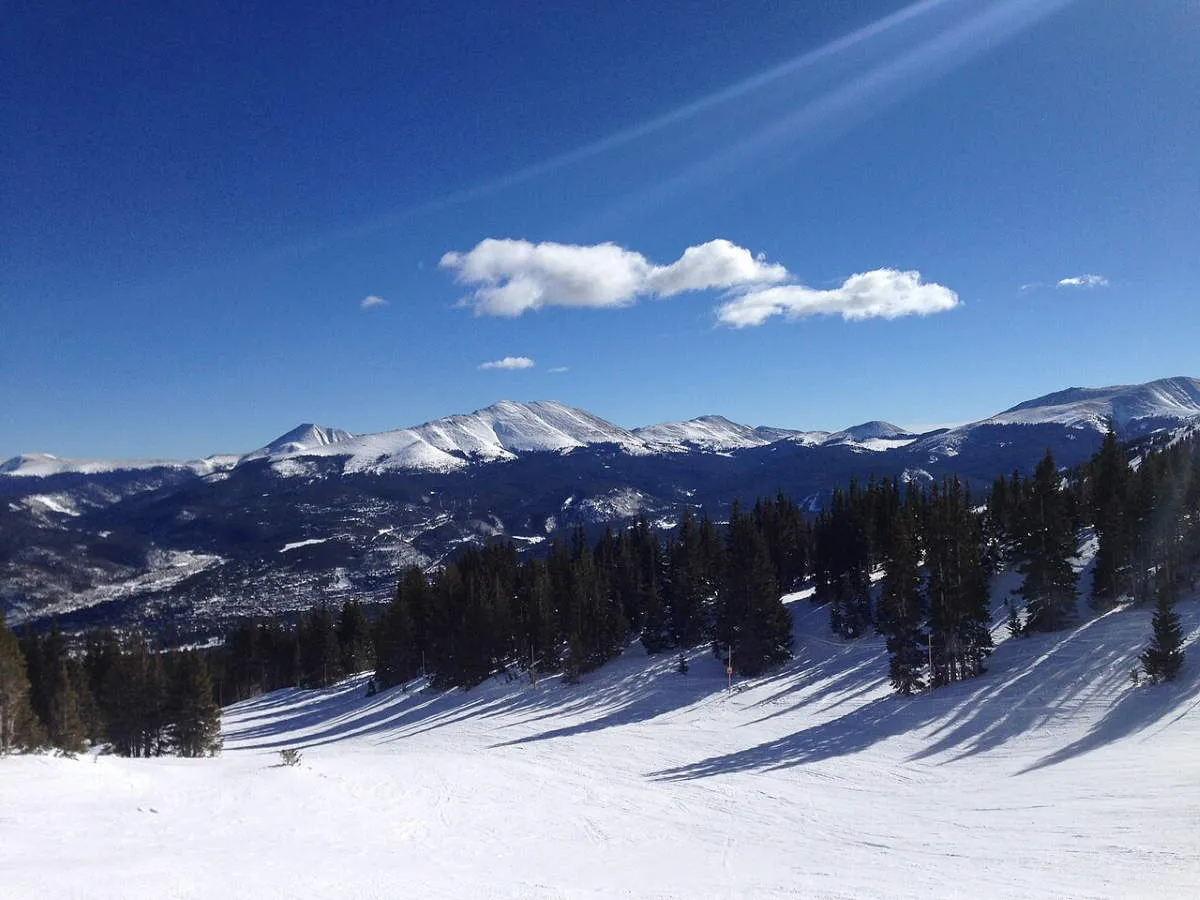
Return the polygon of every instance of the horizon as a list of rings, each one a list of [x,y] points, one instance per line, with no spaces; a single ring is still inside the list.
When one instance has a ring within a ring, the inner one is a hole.
[[[262,448],[297,430],[308,427],[345,431],[354,437],[418,428],[452,416],[474,415],[504,403],[523,405],[535,403],[554,403],[596,415],[608,423],[630,431],[673,422],[685,422],[712,416],[726,419],[734,424],[752,428],[778,428],[800,432],[816,433],[821,432],[836,433],[876,422],[895,426],[912,435],[923,436],[972,424],[1006,412],[1019,405],[1071,390],[1104,390],[1176,380],[1200,380],[1194,376],[1179,375],[1161,377],[1137,384],[1073,385],[1054,389],[1016,402],[971,419],[936,423],[899,423],[887,418],[870,418],[834,427],[803,427],[770,422],[749,423],[737,420],[716,411],[686,418],[630,425],[614,421],[591,410],[552,398],[535,398],[524,400],[502,398],[470,411],[451,412],[423,422],[406,424],[374,431],[358,431],[339,423],[303,421],[278,431],[274,436],[247,449],[216,451],[175,456],[147,455],[119,457],[106,457],[95,454],[62,454],[40,450],[31,450],[0,457],[0,463],[22,457],[43,456],[66,460],[120,459],[126,461],[176,461],[199,460],[224,456],[239,456]]]
[[[36,452],[67,458],[196,458],[254,446],[305,421],[371,434],[488,406],[496,396],[554,396],[627,428],[718,413],[734,421],[830,432],[876,418],[904,425],[975,421],[1069,385],[1141,384],[1191,367],[1200,323],[1197,191],[1181,177],[1200,167],[1200,113],[1188,87],[1200,81],[1200,10],[1192,5],[1093,4],[1075,0],[877,0],[854,6],[764,8],[752,16],[718,3],[529,13],[463,0],[437,7],[328,9],[303,1],[278,14],[221,4],[203,11],[130,5],[99,13],[34,8],[14,10],[0,72],[16,88],[3,106],[11,123],[0,239],[6,250],[0,372],[10,390],[0,412],[0,459]]]

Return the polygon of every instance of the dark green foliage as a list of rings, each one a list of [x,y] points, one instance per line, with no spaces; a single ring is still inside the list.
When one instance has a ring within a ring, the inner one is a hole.
[[[1052,631],[1065,627],[1074,617],[1077,598],[1076,575],[1070,563],[1076,549],[1068,499],[1051,453],[1047,451],[1046,455],[1036,468],[1026,511],[1024,533],[1020,548],[1022,573],[1025,577],[1020,592],[1026,603],[1027,617],[1026,628],[1031,631]]]
[[[1171,588],[1163,588],[1159,593],[1152,620],[1152,640],[1140,657],[1143,670],[1152,682],[1173,681],[1178,675],[1184,659],[1182,648],[1183,635],[1179,616],[1175,613]]]
[[[41,737],[30,699],[30,685],[25,657],[15,636],[6,626],[0,613],[0,755],[22,749],[30,749],[41,743]]]
[[[932,658],[931,685],[936,686],[978,676],[984,672],[984,662],[994,647],[991,636],[988,580],[981,553],[983,543],[982,524],[972,508],[970,496],[957,478],[945,481],[940,489],[935,485],[931,492],[925,526],[926,566],[928,571],[927,592],[929,606],[930,652]]]
[[[848,640],[867,634],[872,622],[870,603],[871,535],[873,528],[873,501],[869,492],[865,492],[853,480],[848,491],[835,490],[827,513],[823,513],[816,522],[814,543],[815,602],[829,604],[831,630]]]
[[[889,533],[884,576],[877,613],[877,625],[886,638],[886,644],[889,655],[889,676],[893,688],[902,695],[910,695],[924,687],[923,671],[926,663],[926,636],[922,628],[926,607],[919,562],[919,555],[914,532],[914,521],[898,509],[894,512],[895,522]]]
[[[344,673],[352,674],[374,669],[376,651],[368,621],[360,603],[352,597],[343,604],[336,628],[337,639],[340,648],[341,668]]]
[[[108,739],[117,753],[124,756],[145,757],[161,755],[168,747],[169,687],[161,653],[154,653],[143,636],[134,636],[122,647],[116,660],[106,673],[101,695],[101,702],[108,728]]]
[[[1026,635],[1024,624],[1022,620],[1020,612],[1016,604],[1010,600],[1006,602],[1007,611],[1006,626],[1010,637],[1022,637]]]
[[[422,653],[418,646],[415,611],[419,609],[424,613],[429,607],[430,586],[423,571],[418,567],[410,567],[402,577],[392,601],[385,609],[377,624],[375,644],[377,653],[375,678],[380,688],[387,688],[403,683],[416,676],[421,668]]]
[[[1091,602],[1095,608],[1108,608],[1122,595],[1132,595],[1134,591],[1132,566],[1133,538],[1130,504],[1133,475],[1125,451],[1110,428],[1100,450],[1091,462],[1089,475],[1090,507],[1098,541],[1098,547],[1094,567]]]
[[[782,604],[764,539],[751,515],[743,514],[735,503],[728,529],[725,577],[718,595],[716,622],[714,632],[714,652],[726,659],[731,651],[735,670],[741,675],[754,676],[790,658],[793,643],[791,615]]]
[[[323,602],[319,607],[304,616],[301,620],[298,633],[300,664],[300,679],[302,686],[318,688],[330,686],[343,677],[342,654],[333,615],[327,604]]]
[[[214,699],[212,683],[204,657],[194,649],[177,653],[170,702],[170,740],[175,752],[184,757],[199,757],[216,755],[221,748],[220,727],[220,709]]]
[[[706,519],[703,526],[698,526],[690,509],[685,509],[676,535],[677,539],[668,550],[668,561],[665,591],[672,645],[681,648],[690,648],[703,642],[712,627],[712,604],[716,591],[717,574],[713,571],[704,546],[702,527],[712,528]]]

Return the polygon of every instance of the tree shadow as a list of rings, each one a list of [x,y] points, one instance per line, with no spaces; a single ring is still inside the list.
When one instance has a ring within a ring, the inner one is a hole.
[[[1017,774],[1024,774],[1059,764],[1117,741],[1144,732],[1161,722],[1161,727],[1146,737],[1151,737],[1176,723],[1193,710],[1200,706],[1200,674],[1194,664],[1183,671],[1180,680],[1157,685],[1144,684],[1137,687],[1129,687],[1124,694],[1098,722],[1083,737],[1021,769]]]
[[[939,713],[941,704],[928,703],[926,697],[903,698],[889,696],[875,699],[837,718],[744,750],[714,756],[689,764],[649,773],[648,777],[662,781],[685,781],[738,772],[780,770],[860,752],[884,740],[927,723]]]

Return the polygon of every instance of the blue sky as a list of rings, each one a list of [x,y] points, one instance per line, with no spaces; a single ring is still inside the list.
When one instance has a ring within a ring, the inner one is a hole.
[[[508,399],[559,399],[628,426],[718,412],[745,423],[830,429],[877,417],[908,425],[976,419],[1049,390],[1199,374],[1200,212],[1200,3],[1190,0],[929,0],[915,2],[484,4],[437,2],[267,5],[41,4],[7,8],[0,67],[5,138],[0,150],[0,457],[38,450],[64,456],[188,456],[248,450],[306,420],[362,432],[394,428]],[[509,358],[533,366],[480,368]]]

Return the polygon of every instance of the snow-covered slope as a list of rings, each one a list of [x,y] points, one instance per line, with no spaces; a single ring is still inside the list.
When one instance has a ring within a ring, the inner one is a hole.
[[[1087,620],[1064,633],[1003,640],[982,678],[904,700],[890,693],[882,638],[845,642],[829,637],[827,610],[813,608],[804,594],[792,596],[798,659],[781,671],[726,692],[724,671],[708,651],[694,651],[688,675],[678,675],[674,658],[647,657],[638,645],[578,685],[497,678],[468,692],[436,693],[417,683],[366,698],[362,677],[325,691],[281,691],[227,709],[224,755],[212,760],[25,757],[0,759],[0,822],[7,822],[0,862],[5,900],[57,897],[121,898],[306,897],[603,900],[610,898],[1023,898],[1193,898],[1199,881],[1200,772],[1200,603],[1191,598],[1178,605],[1191,646],[1182,678],[1171,685],[1133,687],[1129,674],[1149,630],[1149,610],[1124,610]],[[300,748],[300,766],[279,766],[281,748]]]
[[[991,417],[954,428],[918,441],[913,448],[937,457],[953,457],[978,436],[986,434],[985,440],[999,446],[1020,440],[1025,429],[1055,427],[1082,436],[1103,435],[1111,423],[1121,439],[1134,439],[1162,429],[1173,429],[1187,423],[1200,422],[1200,379],[1177,377],[1136,385],[1122,385],[1099,388],[1072,388],[1027,401]]]
[[[344,430],[305,422],[262,447],[241,457],[243,461],[275,455],[297,454],[307,450],[326,446],[353,438],[353,434]]]
[[[1073,427],[1105,430],[1111,420],[1119,432],[1136,433],[1144,422],[1159,424],[1165,421],[1178,421],[1200,417],[1200,379],[1177,377],[1159,380],[1139,385],[1124,385],[1101,388],[1073,388],[1024,402],[983,422],[993,424],[1033,424],[1053,422]]]
[[[509,460],[524,452],[552,451],[563,452],[589,445],[612,444],[631,454],[650,453],[647,443],[628,431],[586,412],[551,400],[522,403],[503,401],[470,414],[450,416],[410,428],[365,435],[296,450],[283,450],[269,455],[274,460],[318,455],[344,457],[346,472],[379,472],[405,470],[449,471],[476,462]]]
[[[31,453],[13,457],[0,464],[0,475],[28,477],[47,477],[66,474],[94,475],[115,472],[160,469],[167,469],[188,471],[200,476],[231,468],[238,460],[237,456],[217,455],[198,460],[185,461],[164,459],[132,460],[79,459],[61,458],[46,453]]]
[[[917,435],[912,434],[890,423],[876,420],[857,425],[832,434],[822,441],[822,445],[840,445],[873,452],[882,452],[907,446],[917,439]]]
[[[677,452],[695,449],[714,451],[725,451],[743,448],[762,446],[797,433],[784,429],[759,429],[733,422],[720,415],[709,415],[685,421],[657,424],[634,429],[632,433],[659,452]]]
[[[511,460],[527,452],[566,452],[586,446],[613,445],[629,455],[699,452],[733,453],[785,441],[810,447],[833,446],[880,453],[909,447],[936,457],[954,456],[978,430],[1020,426],[1055,426],[1093,433],[1103,432],[1111,420],[1122,437],[1138,437],[1151,431],[1200,420],[1200,380],[1180,377],[1137,385],[1069,389],[1022,403],[995,416],[921,439],[887,422],[873,421],[832,433],[743,425],[716,414],[628,430],[582,410],[552,401],[515,402],[503,401],[469,414],[453,415],[416,426],[372,434],[354,435],[341,429],[305,424],[242,457],[219,456],[197,461],[151,460],[70,460],[37,453],[15,457],[0,465],[0,475],[44,477],[67,473],[92,474],[166,467],[205,475],[226,470],[238,461],[247,462],[266,458],[280,474],[308,474],[312,469],[302,461],[308,458],[342,457],[345,472],[452,471],[474,463]],[[996,437],[992,442],[1000,444],[1008,438]]]

